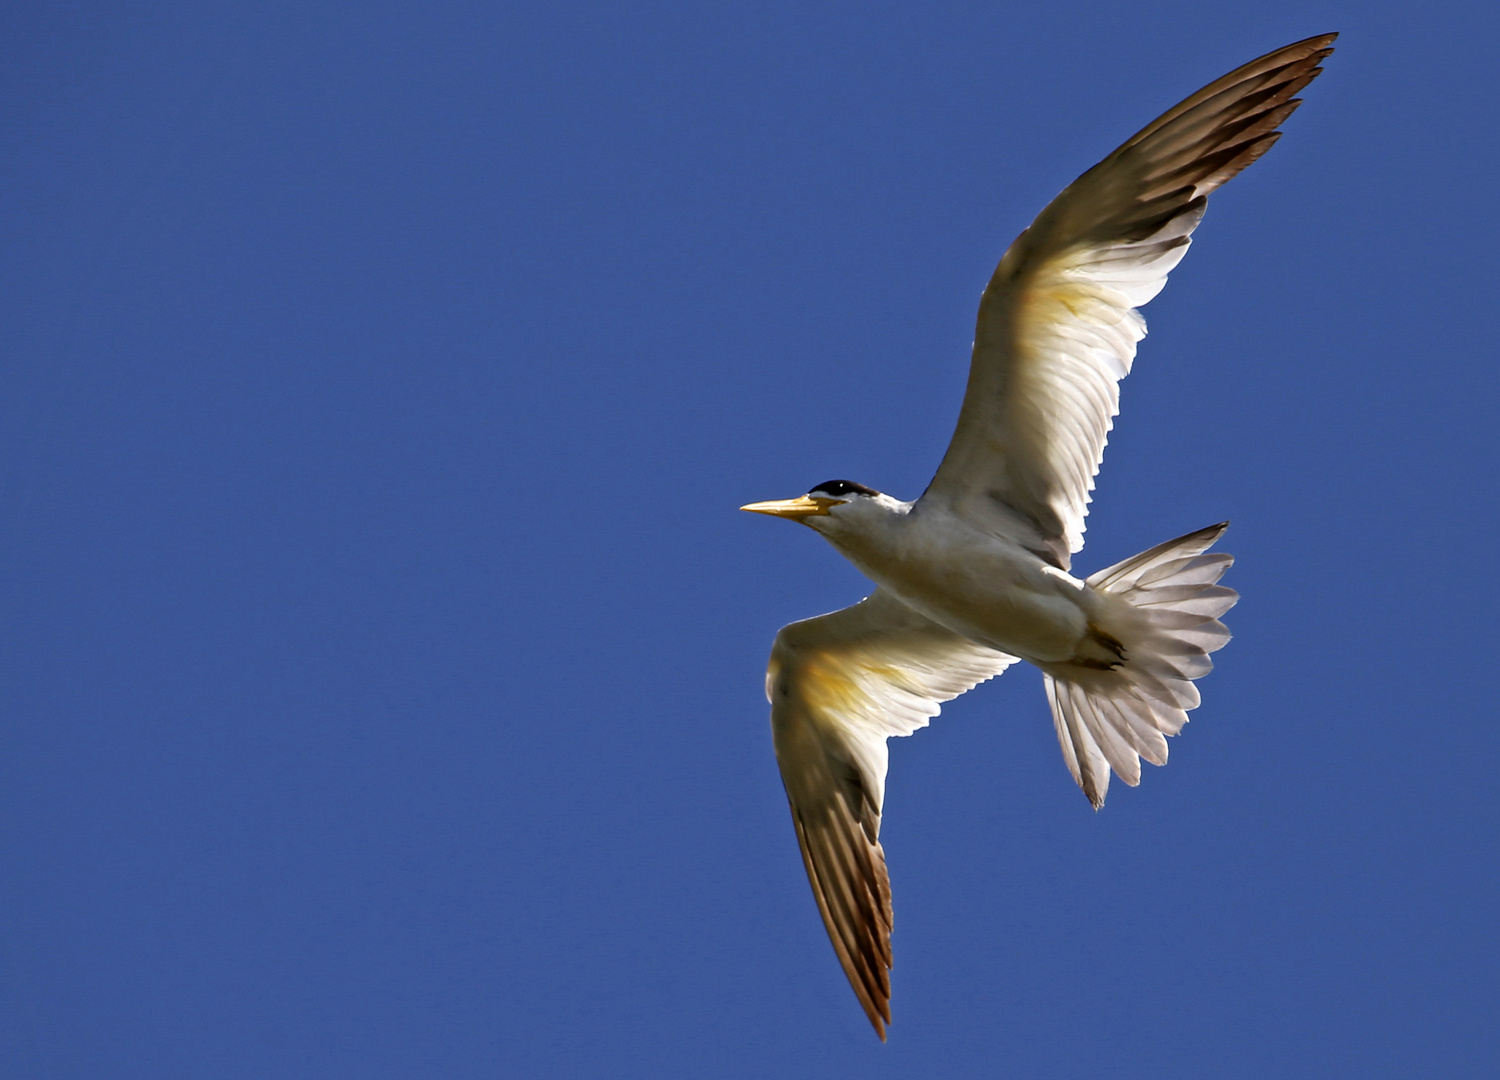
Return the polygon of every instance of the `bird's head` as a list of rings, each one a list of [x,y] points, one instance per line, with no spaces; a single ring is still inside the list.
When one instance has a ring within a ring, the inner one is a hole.
[[[857,529],[866,519],[901,512],[907,505],[865,485],[845,480],[831,480],[818,485],[802,496],[792,499],[752,503],[741,507],[742,510],[796,520],[820,532],[836,532],[851,526]]]

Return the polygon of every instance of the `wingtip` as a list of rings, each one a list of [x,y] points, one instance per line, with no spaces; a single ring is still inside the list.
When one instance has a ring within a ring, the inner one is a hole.
[[[1220,538],[1228,529],[1230,522],[1226,520],[1203,528],[1184,537],[1178,538],[1178,540],[1184,540],[1190,537],[1203,537],[1208,538],[1206,546],[1210,546]]]
[[[1287,46],[1282,51],[1301,48],[1307,48],[1309,53],[1321,50],[1327,50],[1322,55],[1326,55],[1332,52],[1332,44],[1341,35],[1337,30],[1302,39]]]

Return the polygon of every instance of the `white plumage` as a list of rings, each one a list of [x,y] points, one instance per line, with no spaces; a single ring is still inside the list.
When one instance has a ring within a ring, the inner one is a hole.
[[[865,1011],[883,1040],[889,1019],[891,901],[884,856],[878,840],[889,737],[911,734],[950,700],[1022,658],[1042,669],[1065,764],[1096,809],[1104,802],[1111,770],[1131,786],[1140,780],[1140,758],[1164,765],[1168,743],[1200,701],[1196,685],[1230,635],[1219,619],[1238,597],[1217,582],[1233,559],[1207,550],[1226,527],[1218,525],[1178,538],[1081,580],[1069,573],[1071,556],[1081,548],[1088,504],[1118,401],[1118,383],[1130,370],[1146,325],[1136,310],[1158,293],[1187,250],[1210,193],[1264,153],[1280,135],[1275,129],[1301,103],[1294,95],[1318,75],[1335,35],[1322,35],[1279,49],[1228,74],[1163,114],[1062,192],[1006,251],[981,299],[968,387],[952,441],[926,493],[909,503],[847,481],[830,481],[798,499],[752,504],[743,509],[797,519],[818,531],[878,586],[872,596],[850,608],[783,627],[773,648],[767,681],[775,746],[810,882],[834,948]]]

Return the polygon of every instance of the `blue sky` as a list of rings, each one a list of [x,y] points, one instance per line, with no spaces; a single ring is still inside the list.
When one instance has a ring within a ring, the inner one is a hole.
[[[0,1076],[28,1079],[559,1077],[1488,1077],[1497,1073],[1496,624],[1495,120],[1500,19],[1491,3],[1200,3],[16,4],[0,16]],[[769,744],[762,666],[777,627],[863,596],[859,575],[811,533],[734,509],[843,475],[907,498],[920,493],[952,432],[979,290],[1007,243],[1064,184],[1171,103],[1260,52],[1332,28],[1345,36],[1276,150],[1214,197],[1192,252],[1152,307],[1076,567],[1086,573],[1190,529],[1231,518],[1235,633],[1170,761],[1094,814],[1063,768],[1036,672],[1018,667],[893,748],[885,829],[897,914],[892,1040],[876,1042],[836,966],[806,885]]]

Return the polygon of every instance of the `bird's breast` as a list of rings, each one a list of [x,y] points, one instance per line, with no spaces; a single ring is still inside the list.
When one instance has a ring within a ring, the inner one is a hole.
[[[835,540],[835,545],[866,575],[919,612],[951,630],[990,647],[1036,662],[1063,661],[1073,656],[1086,631],[1092,594],[1080,581],[1046,563],[1026,549],[958,522],[910,520],[905,526],[848,543]]]

